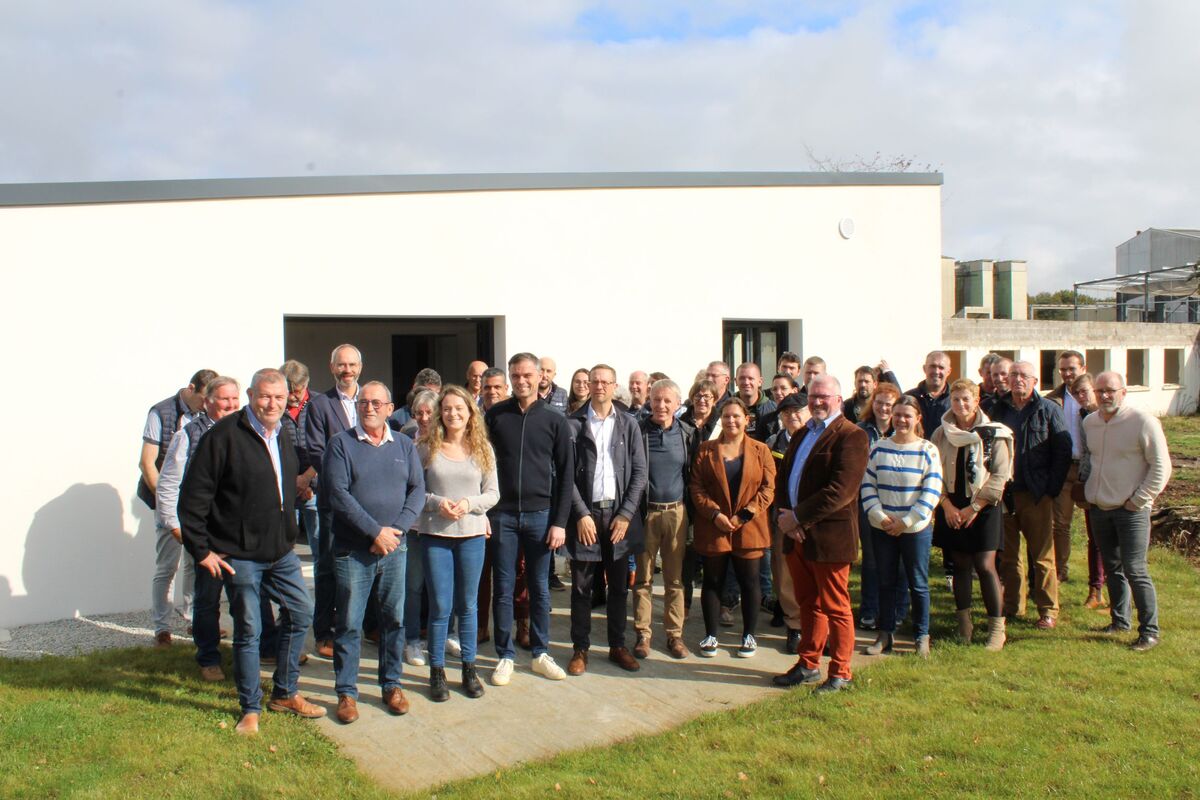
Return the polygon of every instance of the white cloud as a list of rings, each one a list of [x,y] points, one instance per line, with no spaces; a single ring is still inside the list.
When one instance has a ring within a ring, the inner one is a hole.
[[[1192,146],[1200,116],[1198,99],[1200,5],[1175,3],[1063,3],[816,4],[797,14],[793,3],[603,4],[599,10],[566,0],[514,4],[214,3],[185,0],[162,4],[113,1],[80,12],[79,5],[0,3],[0,108],[0,181],[98,180],[263,175],[499,171],[809,169],[805,146],[827,158],[903,153],[944,170],[944,250],[959,258],[1028,258],[1034,288],[1055,288],[1112,271],[1112,248],[1144,226],[1200,225],[1194,191],[1200,171]],[[596,17],[623,35],[601,37]]]

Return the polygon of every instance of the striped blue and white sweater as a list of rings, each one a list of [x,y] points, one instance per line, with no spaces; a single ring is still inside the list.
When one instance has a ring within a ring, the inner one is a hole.
[[[890,438],[879,440],[871,449],[867,468],[860,491],[862,505],[872,526],[879,528],[888,516],[898,517],[904,524],[903,533],[915,533],[923,530],[932,523],[934,510],[940,498],[943,485],[939,452],[933,444],[923,438],[909,444],[899,444]]]

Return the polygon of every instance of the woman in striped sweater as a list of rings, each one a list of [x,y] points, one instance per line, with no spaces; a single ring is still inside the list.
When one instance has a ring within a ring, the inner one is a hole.
[[[939,453],[934,445],[921,438],[921,410],[916,398],[906,395],[894,402],[891,419],[893,434],[873,445],[860,493],[861,501],[870,523],[880,584],[879,590],[880,612],[877,640],[865,651],[873,655],[891,651],[895,627],[895,586],[898,563],[902,563],[908,580],[917,653],[925,658],[929,653],[929,603],[928,570],[932,536],[933,514],[943,489]]]

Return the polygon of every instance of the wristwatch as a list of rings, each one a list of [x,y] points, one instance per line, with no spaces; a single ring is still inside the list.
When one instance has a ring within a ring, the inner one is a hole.
[[[983,507],[979,505],[973,500],[970,505],[970,508],[977,514],[981,512]]]

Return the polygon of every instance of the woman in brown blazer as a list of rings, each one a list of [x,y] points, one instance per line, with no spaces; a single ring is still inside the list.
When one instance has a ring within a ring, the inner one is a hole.
[[[699,647],[701,656],[715,657],[718,645],[717,638],[721,591],[731,562],[742,593],[743,638],[737,656],[750,658],[756,653],[755,630],[760,600],[759,561],[770,544],[769,509],[774,496],[775,466],[769,447],[745,435],[748,412],[745,403],[735,396],[724,403],[720,416],[721,436],[699,446],[690,481],[690,494],[693,504],[694,550],[704,558],[704,580],[701,598],[706,634]]]

